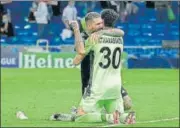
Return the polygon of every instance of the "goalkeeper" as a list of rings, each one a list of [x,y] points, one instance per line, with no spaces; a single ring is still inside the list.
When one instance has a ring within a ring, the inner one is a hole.
[[[90,57],[91,51],[89,54],[85,56],[81,63],[81,75],[82,91],[82,96],[84,93],[86,88],[88,87],[90,75]],[[104,9],[101,13],[101,17],[104,21],[105,28],[106,27],[114,28],[113,27],[115,26],[116,22],[118,19],[118,15],[114,10],[110,9]],[[121,90],[121,94],[123,98],[124,105],[124,109],[127,110],[128,110],[132,107],[132,103],[131,99],[128,94],[126,90],[125,90],[123,86],[122,86]],[[84,18],[80,21],[79,22],[80,30],[83,41],[85,42],[85,40],[89,37],[89,33],[86,31],[86,27],[85,18]],[[99,29],[97,28],[93,29],[95,30],[91,29],[91,32],[98,31],[95,29]]]
[[[96,32],[90,36],[86,42],[85,48],[84,50],[84,45],[80,35],[78,27],[77,22],[73,22],[76,44],[75,42],[76,49],[78,53],[74,60],[73,64],[79,64],[83,59],[86,55],[92,51],[91,58],[91,70],[89,82],[87,89],[84,94],[77,112],[76,121],[83,122],[87,119],[87,121],[100,121],[104,120],[108,122],[115,123],[119,123],[119,121],[123,123],[131,124],[135,122],[135,116],[133,112],[128,113],[124,113],[122,95],[120,95],[121,84],[120,69],[120,58],[123,48],[122,31],[118,29],[107,29]],[[92,28],[102,28],[102,19],[98,13],[93,12],[87,14],[86,18],[86,22],[88,30]],[[71,115],[55,114],[57,115],[53,115],[53,118],[64,121],[72,120],[73,116]],[[100,111],[104,106],[107,113],[101,115]]]

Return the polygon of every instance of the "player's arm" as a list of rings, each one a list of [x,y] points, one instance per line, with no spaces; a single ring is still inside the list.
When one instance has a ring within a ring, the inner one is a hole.
[[[72,28],[73,28],[75,39],[75,49],[77,53],[77,54],[74,59],[73,62],[73,64],[77,65],[82,61],[85,56],[85,53],[84,42],[81,35],[78,23],[77,21],[70,21],[70,23],[69,23]]]
[[[92,34],[85,42],[85,47],[83,49],[83,53],[78,53],[75,57],[73,61],[73,64],[77,65],[78,64],[79,64],[90,51],[93,50],[94,45],[96,40],[98,39],[96,34]]]
[[[75,43],[75,48],[78,54],[83,55],[85,54],[84,46],[84,42],[80,33],[80,30],[78,29],[74,29]]]
[[[115,28],[112,30],[112,31],[116,33],[119,33],[119,36],[124,36],[124,34],[125,34],[123,30]]]
[[[84,59],[85,55],[86,54],[77,54],[73,60],[73,64],[76,65],[80,64],[80,62]]]
[[[81,35],[78,22],[76,21],[70,21],[69,25],[73,28],[75,39],[75,50],[78,52],[76,53],[82,55],[85,54],[84,47],[84,42]]]
[[[110,36],[119,36],[117,37],[121,36],[120,37],[124,36],[124,31],[120,29],[114,28],[110,28],[112,29],[107,29],[102,31],[105,36],[106,34]]]

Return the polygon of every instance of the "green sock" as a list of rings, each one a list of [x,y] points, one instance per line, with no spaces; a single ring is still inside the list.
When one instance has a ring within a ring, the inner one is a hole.
[[[101,113],[101,118],[104,123],[106,120],[106,114],[105,113]]]

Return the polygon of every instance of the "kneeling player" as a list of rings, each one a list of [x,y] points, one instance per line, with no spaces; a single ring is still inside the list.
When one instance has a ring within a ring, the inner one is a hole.
[[[123,41],[121,36],[121,31],[117,30],[109,29],[101,30],[91,35],[86,42],[84,50],[84,45],[82,40],[81,40],[77,22],[74,22],[74,28],[76,44],[76,49],[78,53],[75,58],[73,64],[79,64],[83,59],[90,51],[92,52],[91,56],[92,60],[91,67],[90,81],[85,93],[81,100],[79,107],[75,115],[59,114],[52,115],[52,119],[60,120],[64,121],[69,120],[74,120],[78,122],[97,122],[106,121],[110,123],[119,123],[119,121],[122,123],[131,124],[135,123],[135,116],[134,112],[124,113],[124,109],[123,104],[122,95],[120,95],[121,84],[120,69],[120,57],[123,50]],[[87,28],[91,26],[94,21],[97,25],[101,26],[102,20],[100,14],[93,12],[87,14],[85,20],[86,20]],[[106,113],[101,115],[101,110],[105,107]]]

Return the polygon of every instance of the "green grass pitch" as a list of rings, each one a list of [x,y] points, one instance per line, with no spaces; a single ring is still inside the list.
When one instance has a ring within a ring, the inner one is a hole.
[[[48,119],[50,115],[56,112],[60,112],[69,113],[72,105],[78,106],[81,95],[80,69],[1,69],[1,126],[4,127],[61,127],[94,127],[107,126],[107,123],[79,123],[71,122],[49,121]],[[179,70],[171,69],[131,69],[127,69],[123,71],[124,86],[127,90],[133,101],[133,106],[132,110],[136,110],[137,120],[138,124],[130,125],[126,127],[136,127],[140,126],[145,127],[155,127],[159,126],[164,127],[168,127],[172,126],[177,127],[179,126],[179,119],[169,120],[163,120],[166,119],[179,118]],[[28,117],[28,120],[20,120],[16,118],[16,112],[20,110],[25,112]],[[153,121],[151,122],[143,122],[144,121]],[[115,127],[119,127],[123,125],[119,125]]]

